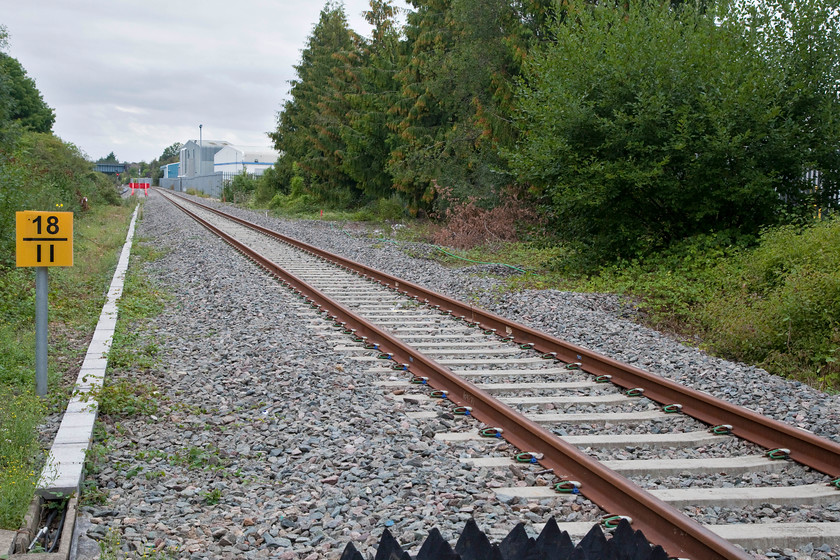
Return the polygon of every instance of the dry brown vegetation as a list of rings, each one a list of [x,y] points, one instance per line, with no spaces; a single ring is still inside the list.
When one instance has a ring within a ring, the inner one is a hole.
[[[479,205],[475,196],[465,200],[456,200],[450,197],[446,191],[441,188],[441,197],[447,201],[446,209],[442,213],[440,225],[433,230],[432,239],[436,244],[463,249],[468,249],[488,243],[517,241],[523,225],[540,223],[540,217],[534,207],[525,200],[511,193],[505,194],[499,204],[491,208],[485,208]]]

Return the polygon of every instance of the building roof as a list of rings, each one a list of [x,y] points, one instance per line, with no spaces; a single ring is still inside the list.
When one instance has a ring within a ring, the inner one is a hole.
[[[222,148],[227,146],[231,146],[230,142],[225,141],[211,140],[202,139],[200,142],[198,139],[191,139],[186,143],[192,142],[203,147],[217,147]]]
[[[265,146],[228,145],[228,147],[235,150],[241,154],[241,159],[243,163],[252,162],[275,162],[280,156],[279,152],[269,147]]]

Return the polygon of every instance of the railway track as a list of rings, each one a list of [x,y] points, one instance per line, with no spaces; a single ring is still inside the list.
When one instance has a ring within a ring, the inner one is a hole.
[[[406,282],[255,227],[193,203],[178,201],[183,210],[273,273],[299,294],[314,325],[327,325],[341,351],[356,354],[394,380],[381,382],[398,398],[421,410],[410,414],[420,419],[438,415],[443,403],[456,416],[472,416],[482,423],[462,422],[454,432],[437,434],[435,438],[452,441],[502,437],[521,451],[512,456],[464,458],[463,462],[479,467],[508,467],[517,463],[538,462],[551,483],[545,486],[497,488],[496,495],[535,499],[580,493],[603,508],[607,525],[622,517],[632,518],[634,526],[677,558],[750,558],[739,546],[792,546],[807,542],[840,542],[840,523],[701,525],[693,520],[707,507],[729,509],[733,520],[743,519],[742,509],[776,505],[808,507],[840,501],[836,478],[840,471],[840,445],[567,343]],[[704,487],[680,488],[684,473]],[[573,535],[589,529],[592,523],[566,527]],[[758,479],[759,486],[744,482]]]

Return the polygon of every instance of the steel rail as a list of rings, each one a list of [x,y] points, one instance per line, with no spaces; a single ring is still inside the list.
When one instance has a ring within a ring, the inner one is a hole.
[[[650,495],[628,480],[494,398],[393,336],[351,312],[340,304],[180,205],[176,204],[181,210],[271,273],[307,300],[311,305],[324,311],[348,332],[371,341],[376,340],[382,354],[416,376],[428,377],[430,385],[447,392],[447,398],[455,404],[473,408],[471,414],[485,424],[502,428],[507,441],[521,450],[534,450],[542,454],[539,463],[564,479],[579,481],[583,495],[610,513],[632,516],[635,527],[644,531],[649,540],[662,546],[671,556],[708,560],[749,560],[749,555],[664,502]],[[233,217],[200,205],[228,219]],[[245,220],[233,219],[246,226]]]

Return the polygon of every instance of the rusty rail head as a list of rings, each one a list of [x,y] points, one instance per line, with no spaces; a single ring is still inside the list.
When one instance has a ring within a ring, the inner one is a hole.
[[[661,545],[670,555],[698,560],[749,560],[749,555],[667,504],[645,492],[622,476],[611,470],[424,355],[354,314],[338,303],[180,206],[185,212],[307,297],[336,320],[344,323],[358,335],[379,341],[379,348],[398,363],[408,364],[408,370],[415,375],[427,377],[433,387],[447,391],[447,398],[455,404],[472,408],[471,414],[485,424],[502,428],[507,441],[521,450],[539,450],[543,455],[540,464],[582,483],[581,493],[610,513],[631,515],[636,527],[642,529],[650,541]],[[720,417],[729,418],[737,414],[737,407],[696,391],[688,390],[676,384],[509,321],[491,313],[466,306],[452,299],[303,243],[203,205],[207,209],[365,275],[384,284],[454,313],[460,313],[485,328],[508,334],[521,343],[531,343],[538,352],[555,352],[558,359],[570,362],[581,362],[588,373],[613,375],[612,381],[624,387],[643,387],[648,398],[666,397],[661,402],[681,402],[684,411],[695,411],[703,422],[715,423],[717,417],[704,410],[704,406],[721,408]],[[782,424],[759,416],[752,421],[764,426],[763,419],[771,425]],[[737,428],[732,431],[743,437],[744,428]],[[690,402],[684,392],[697,393]],[[828,452],[838,453],[828,444]],[[758,416],[753,412],[743,417]]]

